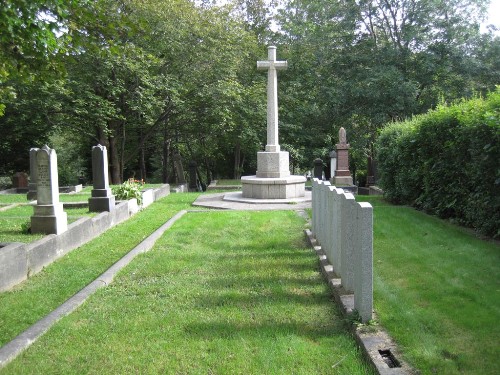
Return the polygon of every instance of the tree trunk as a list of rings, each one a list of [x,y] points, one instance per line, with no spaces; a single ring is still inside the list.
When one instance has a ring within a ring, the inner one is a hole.
[[[164,124],[163,131],[163,135],[162,156],[161,160],[162,174],[162,182],[164,183],[168,183],[169,181],[169,170],[168,172],[169,167],[170,149],[171,141],[169,137],[168,132],[167,126],[168,125]]]
[[[109,155],[110,159],[111,177],[111,184],[121,184],[122,182],[121,176],[120,159],[116,142],[116,138],[112,136],[108,136],[109,146]]]
[[[140,155],[139,160],[140,178],[142,181],[146,181],[146,176],[147,170],[146,172],[145,153],[145,146],[144,148],[145,141],[142,129],[141,127],[140,136]]]
[[[241,177],[241,146],[239,141],[238,141],[235,146],[234,153],[234,165],[233,178],[236,179],[240,179]]]

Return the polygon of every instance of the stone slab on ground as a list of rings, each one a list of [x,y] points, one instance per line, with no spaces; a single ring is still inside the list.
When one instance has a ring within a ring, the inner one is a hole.
[[[217,193],[215,194],[201,195],[193,202],[193,206],[197,206],[217,209],[240,210],[298,210],[307,208],[311,208],[311,192],[306,191],[306,195],[302,201],[298,201],[298,198],[291,199],[275,200],[277,199],[270,200],[243,198],[241,192]]]

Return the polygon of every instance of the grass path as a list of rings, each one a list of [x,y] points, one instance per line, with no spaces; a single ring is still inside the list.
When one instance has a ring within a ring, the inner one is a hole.
[[[346,331],[345,323],[338,316],[326,286],[317,269],[317,258],[306,247],[302,231],[305,222],[293,212],[231,212],[211,211],[191,213],[179,220],[157,243],[153,250],[140,256],[121,273],[109,287],[100,290],[77,311],[65,318],[16,360],[5,368],[5,373],[91,373],[248,374],[311,374],[320,373],[343,374],[372,374],[363,362],[353,339]]]

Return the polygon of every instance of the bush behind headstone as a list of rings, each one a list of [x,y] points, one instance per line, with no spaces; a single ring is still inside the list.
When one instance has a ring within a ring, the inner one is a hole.
[[[380,177],[379,183],[384,190],[387,198],[395,203],[408,204],[444,218],[452,218],[464,225],[472,227],[482,233],[495,238],[499,236],[500,212],[500,88],[497,91],[488,95],[486,99],[478,98],[461,102],[450,106],[441,106],[435,110],[407,121],[390,124],[380,134],[376,146]]]

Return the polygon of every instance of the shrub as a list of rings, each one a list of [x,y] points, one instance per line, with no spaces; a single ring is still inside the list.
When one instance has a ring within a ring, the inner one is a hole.
[[[451,106],[441,106],[435,110],[407,121],[388,125],[381,133],[377,140],[376,147],[379,175],[379,182],[388,199],[396,203],[409,204],[441,217],[456,219],[459,223],[476,228],[479,232],[494,237],[500,236],[499,230],[500,216],[500,88],[485,99],[478,98],[458,103]]]
[[[127,200],[131,199],[136,198],[138,205],[142,205],[142,198],[141,185],[134,181],[129,180],[120,185],[112,187],[113,194],[115,195],[118,200]]]

